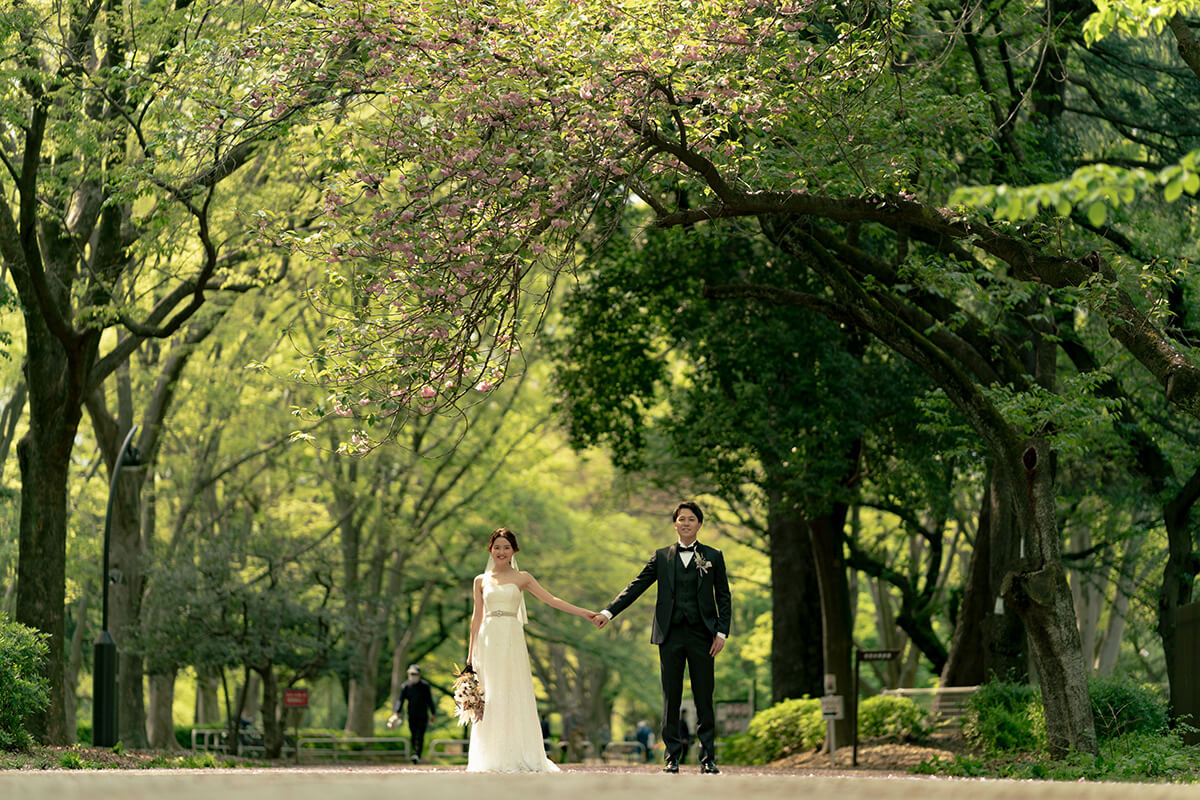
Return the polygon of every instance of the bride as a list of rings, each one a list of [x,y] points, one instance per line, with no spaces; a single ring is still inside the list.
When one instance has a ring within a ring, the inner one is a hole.
[[[490,556],[486,572],[474,579],[474,610],[471,623],[468,664],[477,674],[485,699],[483,718],[471,728],[467,772],[500,771],[533,771],[558,772],[558,767],[546,757],[534,693],[530,665],[523,627],[527,620],[524,597],[526,591],[553,607],[591,620],[597,613],[577,607],[554,596],[538,584],[532,575],[517,568],[515,555],[518,550],[516,534],[505,528],[499,528],[491,534],[488,547]]]

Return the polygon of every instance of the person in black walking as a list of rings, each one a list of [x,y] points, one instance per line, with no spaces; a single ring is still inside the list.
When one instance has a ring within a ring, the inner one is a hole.
[[[390,729],[399,723],[404,705],[408,704],[408,723],[410,734],[411,751],[410,760],[415,764],[421,759],[425,735],[428,725],[434,722],[436,708],[429,683],[422,679],[419,666],[412,664],[407,669],[408,680],[403,684],[392,714],[387,723]]]
[[[686,709],[681,709],[679,720],[679,732],[680,748],[679,763],[687,763],[687,759],[692,739],[692,730],[688,718]]]

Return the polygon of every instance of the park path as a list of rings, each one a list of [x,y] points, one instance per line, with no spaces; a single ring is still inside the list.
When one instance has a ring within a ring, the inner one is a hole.
[[[764,774],[738,770],[715,776],[688,774],[672,776],[646,771],[576,769],[556,775],[525,775],[467,774],[458,769],[363,768],[352,769],[168,770],[49,772],[0,772],[0,800],[71,800],[84,797],[118,800],[398,800],[405,798],[436,800],[641,800],[663,792],[693,800],[719,797],[725,800],[1024,800],[1128,800],[1132,794],[1140,800],[1179,800],[1197,797],[1196,787],[1173,785],[1033,782],[947,779],[899,775],[887,777],[835,777],[795,774]]]

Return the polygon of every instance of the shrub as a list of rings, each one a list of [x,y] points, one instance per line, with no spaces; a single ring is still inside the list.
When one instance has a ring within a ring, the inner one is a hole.
[[[858,714],[859,739],[884,739],[897,742],[921,741],[927,738],[932,730],[925,712],[919,705],[910,698],[887,695],[879,695],[864,699],[859,703]]]
[[[825,737],[825,724],[821,716],[819,700],[806,698],[786,700],[754,715],[746,734],[728,739],[721,757],[730,763],[762,764],[771,762],[795,753],[813,749],[822,745]]]
[[[9,750],[27,749],[32,743],[32,738],[24,727],[24,720],[47,707],[49,700],[48,680],[40,674],[40,666],[47,653],[46,636],[25,626],[0,617],[0,749]]]
[[[1034,750],[1045,750],[1046,742],[1045,723],[1040,691],[1031,685],[996,681],[982,685],[976,694],[969,698],[963,724],[963,734],[968,741],[989,755]]]
[[[1088,688],[1098,741],[1104,741],[1132,733],[1163,734],[1168,727],[1167,702],[1158,688],[1147,684],[1138,684],[1126,678],[1098,676],[1090,679]]]

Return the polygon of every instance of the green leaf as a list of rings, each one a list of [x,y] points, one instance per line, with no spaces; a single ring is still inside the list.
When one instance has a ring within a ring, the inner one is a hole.
[[[1164,195],[1167,202],[1174,202],[1182,194],[1183,188],[1183,182],[1182,178],[1178,177],[1169,182],[1164,189]]]
[[[1094,201],[1089,207],[1087,211],[1087,216],[1090,223],[1097,227],[1103,225],[1107,217],[1107,206],[1101,201]]]

